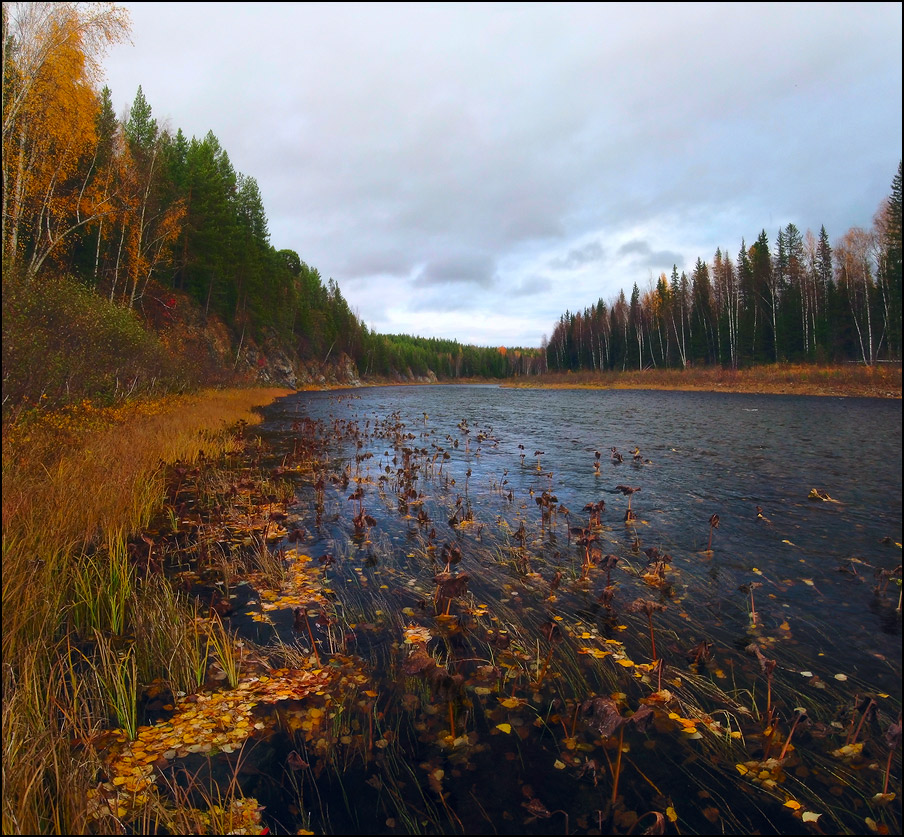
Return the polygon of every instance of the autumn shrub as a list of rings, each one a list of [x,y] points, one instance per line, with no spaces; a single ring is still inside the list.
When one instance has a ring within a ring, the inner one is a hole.
[[[65,277],[55,277],[27,283],[10,279],[4,281],[2,299],[2,348],[3,380],[2,391],[4,415],[24,405],[41,403],[47,406],[70,404],[86,398],[110,404],[128,395],[183,389],[197,382],[197,375],[189,365],[171,357],[155,335],[144,328],[134,312],[109,302],[81,284]]]

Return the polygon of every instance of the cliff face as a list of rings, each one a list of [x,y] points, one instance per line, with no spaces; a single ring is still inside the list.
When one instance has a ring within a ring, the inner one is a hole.
[[[301,357],[295,348],[285,343],[273,332],[257,340],[246,333],[237,335],[216,315],[206,315],[185,295],[168,293],[162,294],[142,311],[145,325],[157,333],[174,357],[204,383],[216,385],[231,384],[258,384],[300,389],[308,387],[360,386],[360,377],[353,359],[342,353],[324,363]]]
[[[350,357],[343,353],[325,363],[303,359],[273,338],[266,340],[260,345],[250,340],[238,353],[237,370],[242,378],[258,383],[298,389],[323,386],[360,386],[361,382],[356,365]]]

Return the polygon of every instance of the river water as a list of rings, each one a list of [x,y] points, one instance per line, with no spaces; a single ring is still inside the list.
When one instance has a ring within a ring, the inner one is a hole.
[[[884,730],[901,712],[900,585],[887,574],[902,562],[901,401],[685,392],[511,389],[476,384],[297,393],[268,406],[260,431],[281,474],[295,483],[294,514],[307,533],[298,548],[327,562],[331,590],[351,644],[343,650],[367,658],[389,719],[397,701],[411,711],[417,665],[405,666],[405,627],[429,631],[428,653],[456,680],[456,697],[424,687],[415,711],[402,712],[420,742],[395,757],[412,759],[409,782],[421,784],[424,815],[412,814],[409,832],[562,833],[566,812],[571,833],[642,831],[668,810],[666,830],[786,833],[818,821],[823,833],[858,833],[867,817],[900,829],[900,812],[869,800],[883,786]],[[613,698],[626,719],[647,703],[672,711],[682,729],[625,733],[625,767],[591,702],[600,695]],[[388,810],[408,796],[377,789],[379,817],[328,806],[323,786],[317,828],[400,834],[407,820]],[[767,740],[774,728],[779,744],[787,736],[799,705],[808,711],[791,758],[764,783],[748,781],[749,766],[780,754]],[[718,752],[689,732],[691,711],[722,721],[726,745]],[[865,695],[875,700],[857,737],[869,740],[854,760],[831,755],[849,740]],[[500,633],[516,639],[523,652],[505,667]],[[300,468],[299,439],[317,436],[319,447]],[[442,571],[466,577],[465,591],[440,587]],[[639,598],[658,605],[649,617],[629,605]],[[501,682],[487,681],[482,666],[502,668]],[[759,655],[777,663],[769,684]],[[587,506],[605,501],[594,526]],[[619,773],[619,801],[611,805],[610,790]],[[359,780],[372,779],[374,766],[363,766]],[[662,670],[636,667],[662,658]],[[882,765],[861,771],[857,758]]]

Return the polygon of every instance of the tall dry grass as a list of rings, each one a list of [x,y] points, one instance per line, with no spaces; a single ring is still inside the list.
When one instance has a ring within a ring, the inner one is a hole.
[[[178,606],[135,584],[126,557],[126,538],[146,528],[163,504],[165,463],[197,460],[201,451],[211,459],[230,451],[235,439],[227,430],[239,422],[255,423],[260,417],[252,409],[289,392],[275,389],[242,389],[177,396],[101,410],[86,404],[79,409],[31,416],[3,429],[2,483],[3,763],[2,825],[4,834],[83,833],[97,827],[88,820],[85,791],[96,784],[100,756],[86,743],[115,716],[132,723],[137,670],[148,666],[151,643],[130,653],[126,663],[95,639],[121,636],[135,627],[136,611],[159,605],[178,619]],[[86,636],[105,652],[88,658],[77,649]],[[174,640],[190,647],[186,657],[191,670],[192,639],[173,625]],[[163,638],[160,653],[169,653]]]

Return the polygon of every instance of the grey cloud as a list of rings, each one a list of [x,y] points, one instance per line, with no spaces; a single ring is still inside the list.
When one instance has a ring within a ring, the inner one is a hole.
[[[553,268],[562,269],[574,269],[589,263],[602,261],[605,252],[599,241],[592,241],[582,246],[571,250],[563,257],[553,259],[550,264]]]
[[[474,285],[481,288],[488,288],[492,286],[496,272],[495,260],[488,256],[480,254],[461,254],[459,255],[443,257],[430,261],[419,270],[413,281],[415,286],[458,285]]]
[[[548,277],[540,275],[533,275],[522,279],[521,282],[512,289],[512,296],[519,297],[525,297],[534,296],[550,290],[552,287],[552,283]]]
[[[618,250],[618,255],[631,258],[642,266],[664,268],[676,264],[684,264],[684,258],[683,254],[665,250],[654,251],[646,241],[635,239],[621,246]]]

